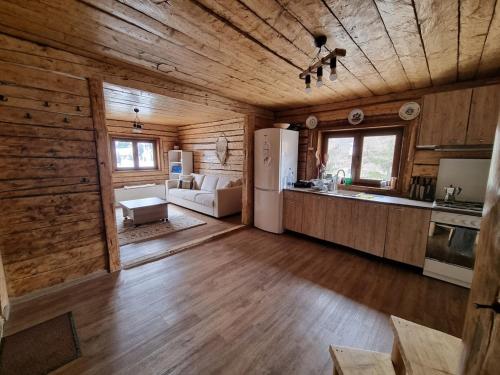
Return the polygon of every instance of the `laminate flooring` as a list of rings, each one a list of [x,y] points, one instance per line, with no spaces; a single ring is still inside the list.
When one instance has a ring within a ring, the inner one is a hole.
[[[73,311],[83,356],[55,373],[58,374],[331,374],[332,367],[327,345],[334,344],[390,352],[393,338],[389,322],[390,313],[460,337],[469,290],[423,276],[415,270],[397,264],[291,234],[274,235],[251,227],[155,262],[114,274],[110,274],[34,299],[13,305],[11,317],[6,327],[7,335],[67,311]]]

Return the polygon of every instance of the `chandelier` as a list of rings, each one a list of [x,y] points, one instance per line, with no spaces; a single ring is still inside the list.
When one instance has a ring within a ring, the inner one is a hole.
[[[133,122],[133,132],[136,133],[142,133],[143,123],[140,122],[138,112],[139,114],[139,108],[134,108],[135,116],[135,118]]]
[[[314,38],[315,45],[318,49],[316,56],[312,59],[309,67],[299,74],[299,78],[305,80],[305,92],[309,94],[312,91],[311,86],[311,75],[316,74],[317,81],[315,86],[319,88],[323,86],[323,66],[330,66],[330,74],[329,79],[334,82],[337,78],[337,57],[342,57],[346,55],[346,50],[337,48],[332,51],[326,46],[327,38],[325,35],[319,35]],[[323,50],[328,53],[325,56],[321,57]]]

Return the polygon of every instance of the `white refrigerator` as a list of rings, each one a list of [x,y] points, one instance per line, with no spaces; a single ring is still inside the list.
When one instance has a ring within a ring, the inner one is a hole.
[[[254,162],[254,225],[260,229],[275,233],[283,233],[283,218],[282,214],[283,202],[283,190],[286,186],[287,180],[292,175],[292,182],[296,182],[297,174],[299,133],[296,131],[287,130],[276,128],[259,129],[255,133]]]

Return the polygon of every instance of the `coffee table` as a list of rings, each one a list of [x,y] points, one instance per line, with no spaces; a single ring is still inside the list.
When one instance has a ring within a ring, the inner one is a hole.
[[[136,225],[163,220],[168,220],[168,201],[155,197],[153,198],[148,198],[132,200],[122,201],[118,202],[122,208],[124,219],[128,218]]]

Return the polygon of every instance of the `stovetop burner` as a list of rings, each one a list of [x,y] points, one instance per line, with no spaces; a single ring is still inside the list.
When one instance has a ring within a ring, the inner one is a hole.
[[[433,205],[433,209],[452,212],[467,214],[473,214],[477,216],[481,216],[483,207],[483,202],[474,202],[452,201],[436,200]]]

